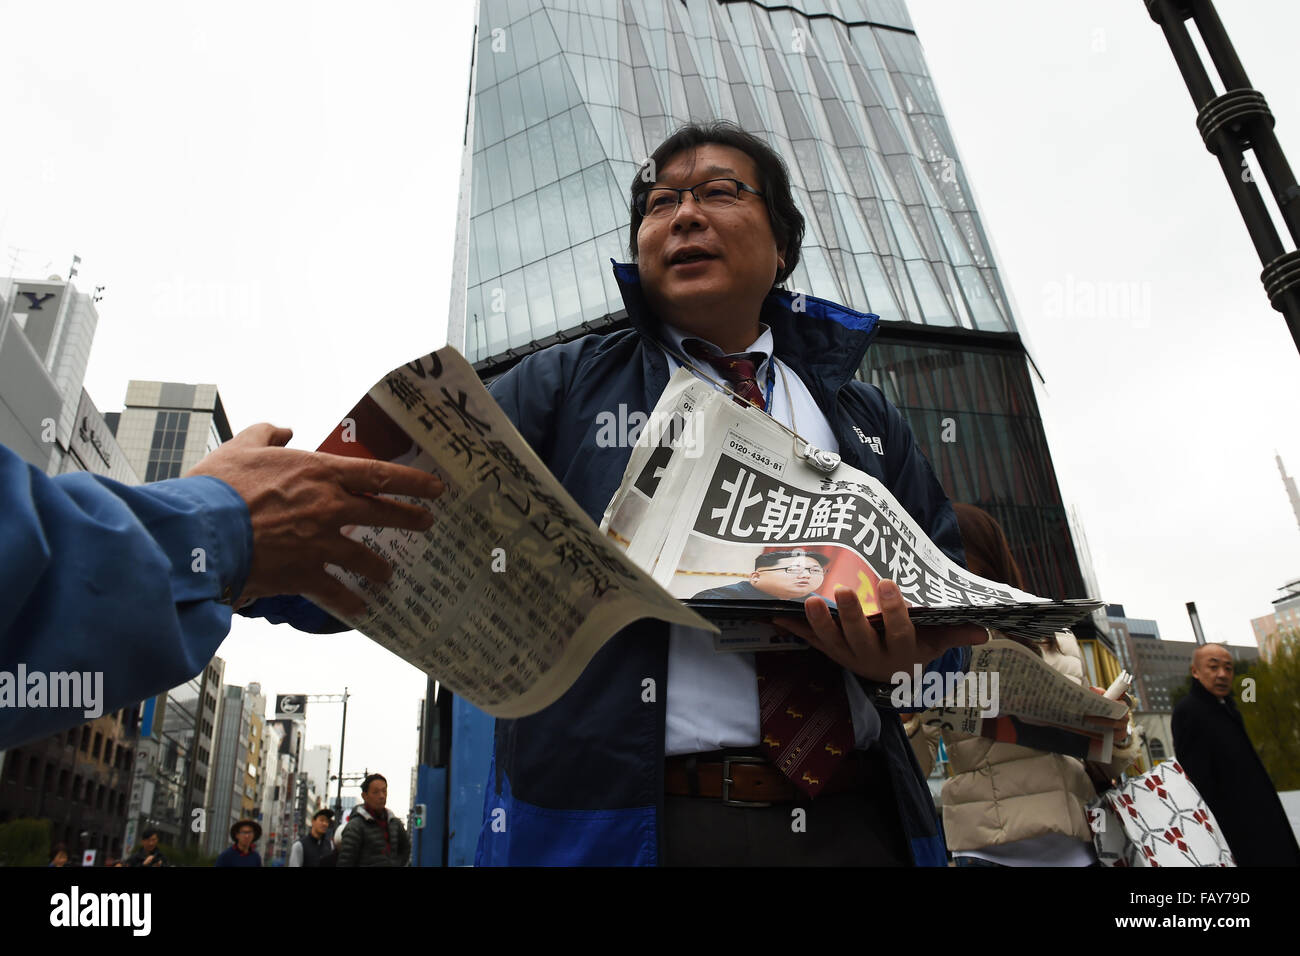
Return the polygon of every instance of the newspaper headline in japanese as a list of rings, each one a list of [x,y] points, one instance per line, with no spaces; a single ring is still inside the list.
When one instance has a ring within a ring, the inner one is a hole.
[[[1102,602],[1074,599],[1051,601],[978,576],[960,567],[933,543],[879,480],[842,462],[828,472],[809,465],[804,444],[758,409],[744,407],[682,368],[672,379],[639,437],[621,485],[607,508],[601,527],[612,540],[671,593],[721,626],[718,650],[784,650],[801,642],[765,623],[775,612],[801,613],[804,598],[816,593],[832,606],[835,586],[846,585],[857,593],[873,625],[881,621],[875,590],[882,579],[894,580],[907,602],[914,624],[974,624],[996,629],[1020,640],[1042,640],[1100,606]]]

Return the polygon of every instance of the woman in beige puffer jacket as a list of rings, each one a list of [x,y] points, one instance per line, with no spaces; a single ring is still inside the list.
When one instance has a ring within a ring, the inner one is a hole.
[[[942,796],[945,837],[958,865],[1002,865],[1087,866],[1096,862],[1085,807],[1097,795],[1084,763],[1076,758],[943,730],[942,735],[954,776],[945,783]],[[1023,580],[1002,530],[988,513],[969,505],[955,504],[970,570],[988,579],[1001,581],[1023,589]],[[1079,684],[1085,683],[1085,665],[1075,637],[1067,630],[1038,647],[1046,663]],[[926,773],[932,765],[940,731],[935,727],[920,727],[916,717],[907,725],[919,760]],[[1139,756],[1140,743],[1133,734],[1121,748],[1117,739],[1110,765],[1098,768],[1108,779],[1117,777]]]

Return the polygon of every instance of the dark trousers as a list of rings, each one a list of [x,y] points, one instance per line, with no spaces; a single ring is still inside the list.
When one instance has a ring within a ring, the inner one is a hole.
[[[860,792],[847,792],[759,808],[726,806],[717,798],[666,795],[661,834],[663,866],[909,866],[912,862],[882,753],[874,750],[855,754],[868,765],[868,785]]]

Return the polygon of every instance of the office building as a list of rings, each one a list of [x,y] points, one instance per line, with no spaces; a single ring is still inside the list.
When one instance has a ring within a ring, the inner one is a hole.
[[[45,280],[13,279],[0,283],[0,442],[51,476],[67,469],[64,465],[81,403],[83,383],[98,319],[94,295],[78,291],[73,283],[55,275]]]
[[[310,792],[320,797],[324,797],[329,789],[330,768],[332,756],[332,749],[330,745],[318,745],[306,749],[301,762],[301,770],[308,778]]]
[[[118,441],[126,453],[132,465],[146,482],[178,477],[233,435],[216,386],[212,385],[131,380],[128,385],[124,412],[117,416],[108,416]]]
[[[124,840],[125,847],[134,847],[144,827],[157,828],[162,841],[174,846],[199,846],[209,823],[207,801],[225,661],[214,656],[197,676],[165,693],[144,701],[132,710],[133,727],[137,741],[129,811]]]
[[[901,0],[806,0],[782,5],[729,0],[655,0],[634,4],[610,0],[481,0],[470,95],[449,342],[463,350],[486,379],[498,374],[531,351],[581,335],[624,328],[627,317],[608,261],[628,259],[629,187],[646,157],[674,128],[689,120],[729,119],[765,138],[789,163],[796,201],[808,221],[801,260],[787,286],[882,316],[881,331],[859,372],[902,410],[950,497],[986,508],[1003,525],[1032,592],[1054,597],[1084,597],[1086,588],[1040,419],[1028,354],[907,10]]]
[[[127,818],[134,745],[127,711],[119,710],[77,727],[0,753],[0,823],[23,818],[49,819],[51,843],[65,843],[73,859],[80,859],[81,851],[95,849],[100,862],[106,855],[121,856],[123,851],[123,826]]]
[[[266,699],[257,683],[251,683],[246,687],[225,684],[212,761],[213,768],[207,802],[208,811],[204,848],[207,853],[218,853],[230,845],[230,827],[256,808],[252,781],[257,777],[253,754],[260,751],[261,726],[265,719]]]
[[[1279,643],[1285,634],[1294,633],[1300,636],[1300,578],[1286,584],[1279,588],[1278,595],[1273,601],[1273,613],[1252,620],[1252,630],[1261,655],[1267,661],[1272,661],[1276,655]]]
[[[1147,710],[1146,701],[1151,697],[1145,686],[1145,676],[1132,645],[1135,639],[1160,639],[1158,624],[1155,620],[1132,618],[1127,616],[1123,605],[1114,604],[1106,607],[1107,621],[1115,648],[1122,667],[1135,678],[1130,692],[1136,698],[1138,711]]]
[[[142,746],[132,803],[139,805],[139,812],[132,814],[127,844],[132,842],[136,829],[146,823],[158,828],[167,842],[208,847],[213,823],[209,799],[225,662],[215,657],[196,678],[139,706]],[[103,416],[128,465],[147,482],[179,477],[232,435],[216,386],[134,380],[128,383],[124,411]]]

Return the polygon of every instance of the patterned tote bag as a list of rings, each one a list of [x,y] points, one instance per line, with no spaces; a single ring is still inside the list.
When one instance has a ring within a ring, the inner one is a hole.
[[[1148,773],[1109,790],[1090,804],[1087,811],[1097,853],[1102,866],[1120,867],[1235,866],[1235,862],[1219,827],[1204,800],[1176,761],[1165,761]]]

